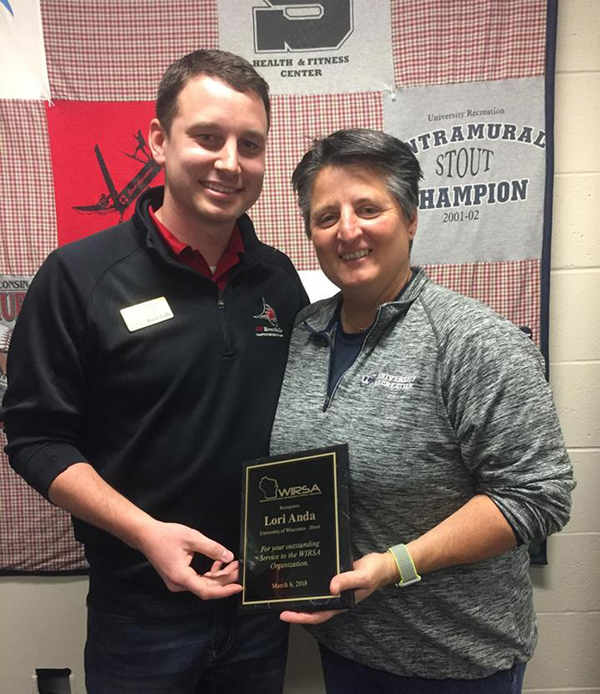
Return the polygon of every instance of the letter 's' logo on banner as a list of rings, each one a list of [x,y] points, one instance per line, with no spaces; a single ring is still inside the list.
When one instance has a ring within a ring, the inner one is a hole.
[[[353,0],[322,0],[318,2],[308,2],[304,0],[263,0],[268,7],[253,7],[254,41],[256,53],[279,52],[296,52],[320,50],[334,50],[340,48],[353,32]]]

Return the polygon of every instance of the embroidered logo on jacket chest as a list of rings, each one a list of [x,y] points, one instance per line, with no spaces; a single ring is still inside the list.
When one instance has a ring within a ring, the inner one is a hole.
[[[253,318],[263,322],[255,324],[255,333],[256,337],[273,337],[282,338],[284,333],[279,325],[275,309],[265,301],[264,297],[262,297],[262,301],[263,305],[262,310],[258,315],[254,315]]]
[[[407,391],[412,390],[417,378],[417,374],[391,374],[384,372],[378,372],[370,374],[363,374],[361,377],[361,386],[366,387],[375,387],[384,388],[395,391]]]

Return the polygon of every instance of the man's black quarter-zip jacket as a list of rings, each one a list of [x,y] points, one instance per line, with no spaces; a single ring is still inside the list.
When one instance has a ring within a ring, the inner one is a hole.
[[[280,389],[294,317],[307,302],[306,294],[288,257],[259,241],[246,214],[237,220],[246,249],[222,293],[213,282],[173,259],[150,219],[148,207],[160,208],[163,189],[154,187],[140,197],[132,220],[53,251],[33,280],[14,331],[8,365],[9,387],[4,400],[7,449],[13,468],[44,496],[55,477],[73,463],[88,461],[108,483],[156,519],[187,524],[238,553],[241,465],[244,460],[267,455],[270,431]],[[154,613],[171,614],[196,609],[216,609],[217,600],[204,603],[193,596],[169,593],[144,557],[107,533],[74,518],[75,535],[85,546],[93,580],[89,602],[122,612],[143,613],[149,603]],[[120,310],[133,307],[149,325],[131,332]],[[139,305],[159,298],[159,312]]]

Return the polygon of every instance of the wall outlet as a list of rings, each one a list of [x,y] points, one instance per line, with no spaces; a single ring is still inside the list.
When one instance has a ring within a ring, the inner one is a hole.
[[[31,694],[77,694],[76,682],[74,676],[69,668],[36,668],[36,674],[31,676]]]

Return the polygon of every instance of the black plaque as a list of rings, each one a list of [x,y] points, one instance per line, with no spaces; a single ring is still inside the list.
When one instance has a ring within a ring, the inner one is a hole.
[[[348,447],[343,445],[259,459],[245,464],[243,474],[241,548],[242,611],[311,611],[348,608],[354,605],[354,591],[347,591],[338,596],[331,596],[328,585],[335,574],[352,569],[348,493]]]

